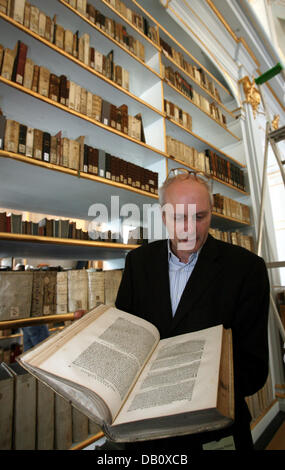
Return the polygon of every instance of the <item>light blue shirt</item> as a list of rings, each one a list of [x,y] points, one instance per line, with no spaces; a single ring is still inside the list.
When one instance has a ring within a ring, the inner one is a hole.
[[[170,241],[168,238],[168,252],[169,270],[170,292],[173,318],[175,314],[183,292],[188,281],[191,275],[197,261],[199,254],[200,250],[190,255],[187,263],[180,262],[177,256],[171,251],[170,245]]]

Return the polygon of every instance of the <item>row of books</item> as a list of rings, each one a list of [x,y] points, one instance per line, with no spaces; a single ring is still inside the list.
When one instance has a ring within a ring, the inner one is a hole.
[[[122,276],[122,270],[99,271],[91,270],[77,270],[59,271],[55,270],[45,271],[6,271],[0,272],[0,321],[11,320],[47,315],[62,314],[73,312],[79,309],[89,310],[94,307],[102,303],[114,305]]]
[[[26,125],[10,119],[6,119],[0,109],[0,148],[10,152],[19,154],[68,168],[95,175],[117,182],[140,189],[153,194],[158,194],[158,173],[144,168],[131,162],[128,162],[101,149],[95,148],[86,144],[84,136],[82,136],[77,139],[71,139],[62,136],[62,130],[54,135],[36,128],[33,128]]]
[[[48,41],[65,50],[73,55],[79,59],[79,55],[78,32],[74,34],[71,30],[67,30],[61,25],[57,23],[56,16],[52,18],[47,15],[36,6],[25,0],[1,0],[0,9],[5,14]],[[83,9],[77,11],[83,14],[91,21],[117,41],[129,48],[132,53],[144,61],[145,53],[143,44],[132,36],[128,34],[125,27],[121,24],[103,15],[90,4],[85,3],[84,14]],[[65,43],[70,43],[66,47]]]
[[[219,101],[221,101],[218,89],[215,86],[214,82],[211,80],[209,78],[203,69],[189,63],[185,58],[181,52],[177,51],[164,40],[160,37],[160,43],[162,50],[166,57],[169,57],[187,73],[192,77],[203,87],[207,90]]]
[[[100,73],[129,91],[129,72],[120,65],[115,64],[113,51],[106,55],[91,46],[91,39],[88,33],[80,35],[79,30],[74,33],[70,30],[65,30],[64,28],[42,12],[36,7],[32,6],[27,2],[20,2],[25,5],[24,16],[23,15],[23,4],[20,11],[14,6],[14,12],[10,11],[12,17],[32,31],[36,33],[40,36],[54,44],[86,65]],[[23,85],[23,77],[19,74],[17,82]],[[32,59],[28,59],[30,67],[33,65]]]
[[[0,363],[3,362],[10,364],[16,361],[16,359],[23,351],[23,347],[20,343],[13,342],[7,347],[6,345],[3,349],[3,347],[0,347]],[[0,329],[0,338],[3,337],[3,339],[5,335],[1,336],[2,331]]]
[[[37,222],[30,220],[24,220],[22,214],[17,214],[4,212],[0,212],[0,233],[6,233],[39,236],[44,236],[54,238],[60,238],[67,239],[119,243],[124,243],[121,234],[114,232],[110,230],[102,231],[89,227],[89,231],[82,228],[78,228],[76,222],[65,219],[55,219],[46,217]],[[142,244],[147,242],[146,228],[145,230],[138,228],[129,233],[128,244]]]
[[[0,450],[69,450],[73,444],[84,441],[88,436],[96,434],[102,430],[87,417],[76,409],[68,402],[30,374],[16,362],[9,364],[3,361],[0,365],[0,412],[1,416],[0,431]]]
[[[84,0],[76,0],[76,2],[73,0],[69,0],[65,2],[69,4],[74,8],[81,14],[87,18],[99,28],[112,38],[121,44],[143,61],[145,61],[145,49],[143,44],[132,35],[128,33],[126,28],[124,25],[105,15],[98,10],[91,4]],[[150,30],[153,31],[153,28]]]
[[[158,45],[158,36],[157,29],[153,26],[150,25],[148,20],[142,15],[135,11],[131,9],[121,0],[106,0],[115,10],[123,16],[137,28],[145,35],[154,42]],[[96,23],[96,16],[93,14],[90,15],[90,4],[88,4],[86,0],[66,0],[70,5],[91,20],[91,22],[94,17]]]
[[[187,129],[191,131],[192,129],[192,118],[189,114],[189,113],[181,109],[180,107],[173,103],[168,100],[164,99],[164,110],[168,117],[179,123],[181,125]]]
[[[178,71],[174,71],[169,65],[168,67],[163,65],[162,70],[163,77],[182,93],[186,96],[195,104],[201,109],[224,126],[227,124],[226,117],[221,111],[215,102],[211,102],[206,98],[195,90],[190,83],[188,83]]]
[[[227,217],[231,217],[240,221],[247,224],[250,224],[250,207],[226,196],[217,193],[213,194],[214,204],[213,209],[214,211]]]
[[[197,170],[202,171],[236,187],[241,190],[245,191],[245,183],[243,171],[238,166],[233,163],[228,161],[220,156],[210,149],[206,149],[202,152],[198,152],[195,148],[187,145],[170,136],[166,136],[167,153],[175,158],[184,162],[188,165]]]
[[[219,229],[215,228],[210,228],[209,233],[215,238],[219,240],[248,249],[250,251],[254,252],[254,243],[253,238],[252,236],[243,234],[239,232],[223,231]]]
[[[94,94],[83,87],[70,80],[64,75],[58,76],[50,72],[49,69],[43,66],[39,66],[28,60],[27,53],[27,47],[23,42],[19,41],[13,51],[0,45],[0,72],[3,77],[8,80],[22,82],[24,87],[52,100],[66,106],[71,109],[94,120],[100,121],[105,125],[120,131],[125,134],[137,140],[145,142],[141,115],[133,116],[129,115],[127,105],[116,106],[99,96]],[[18,57],[22,57],[21,61]]]

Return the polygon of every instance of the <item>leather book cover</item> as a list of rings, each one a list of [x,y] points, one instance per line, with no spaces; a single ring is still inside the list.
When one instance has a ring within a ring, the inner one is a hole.
[[[76,31],[73,36],[73,42],[72,53],[75,58],[78,58],[79,44],[79,39],[78,34],[79,36],[79,31]]]
[[[46,17],[45,27],[45,31],[44,35],[45,39],[51,42],[52,42],[53,35],[52,32],[52,21],[51,17],[47,16]]]
[[[34,136],[34,128],[29,127],[27,128],[26,143],[26,156],[31,157],[33,157]]]
[[[61,165],[65,167],[68,167],[69,165],[69,140],[67,137],[63,137],[61,140],[61,146],[62,150],[61,157],[62,155]]]
[[[26,153],[26,144],[27,130],[27,126],[23,124],[20,124],[19,127],[19,140],[18,149],[18,153],[21,154],[25,155]]]
[[[49,87],[49,93],[48,95],[50,99],[56,102],[59,102],[60,90],[60,78],[56,75],[52,73],[50,74]]]
[[[14,0],[14,3],[12,15],[11,15],[14,20],[22,24],[24,23],[24,14],[25,4],[25,0]]]
[[[42,160],[43,142],[43,131],[42,131],[38,129],[34,129],[34,136],[33,151],[33,155],[35,159]]]
[[[83,36],[83,60],[84,64],[88,66],[90,65],[89,61],[90,53],[90,37],[88,33],[85,33]]]
[[[30,30],[38,34],[39,32],[39,8],[33,5],[31,5],[30,12]]]
[[[110,126],[110,119],[111,103],[103,99],[102,100],[102,110],[101,121],[104,125],[109,126]]]
[[[117,113],[116,109],[117,109],[115,105],[111,104],[110,105],[110,118],[109,122],[111,127],[113,128],[117,128]]]
[[[78,170],[79,166],[80,152],[80,143],[76,140],[70,139],[69,142],[69,168],[76,170]]]
[[[56,24],[55,27],[55,40],[54,42],[56,46],[62,49],[64,49],[64,29],[62,25]]]
[[[73,32],[70,30],[65,30],[64,33],[64,48],[65,52],[69,53],[69,54],[73,55]]]
[[[103,74],[103,54],[97,50],[95,48],[95,64],[94,66],[96,71],[102,74]]]
[[[123,134],[124,132],[127,136],[129,131],[128,128],[128,106],[124,104],[120,106],[119,109],[121,112],[122,130]]]
[[[106,163],[105,168],[105,178],[110,179],[111,179],[111,155],[108,153],[106,153],[105,156]]]
[[[5,212],[0,212],[0,232],[3,233],[1,232],[6,232],[7,230],[7,213]]]
[[[67,93],[67,77],[64,75],[62,75],[58,78],[60,78],[59,91],[59,102],[64,105],[66,105]]]
[[[12,80],[19,84],[23,85],[25,66],[26,59],[27,53],[27,45],[20,41],[18,41],[17,44],[17,51],[14,63],[12,75]]]
[[[105,178],[106,176],[106,155],[104,150],[100,149],[98,149],[98,164],[99,176]]]
[[[31,90],[32,89],[33,81],[34,68],[34,64],[33,60],[27,57],[26,59],[24,71],[24,75],[23,86]]]
[[[94,47],[90,47],[90,55],[89,59],[90,67],[94,69],[95,67],[95,49]]]
[[[1,12],[8,15],[7,9],[8,7],[8,0],[0,0],[0,12]]]
[[[122,86],[122,67],[119,65],[115,65],[115,70],[114,81],[120,86]]]
[[[39,66],[35,64],[34,66],[33,75],[32,87],[32,91],[37,92],[38,92],[39,76],[40,67]]]
[[[49,89],[50,73],[49,69],[43,66],[40,66],[39,69],[39,76],[38,93],[42,95],[43,96],[48,97],[49,95]]]
[[[15,50],[12,50],[8,48],[5,48],[3,56],[3,59],[1,72],[1,76],[8,80],[12,80],[12,76],[15,58],[16,54]]]
[[[31,6],[30,2],[26,1],[25,3],[24,16],[24,26],[30,29],[30,22],[31,10]]]
[[[40,11],[39,14],[39,35],[44,38],[45,37],[46,27],[46,16],[44,12]]]
[[[80,105],[80,113],[86,115],[87,115],[87,90],[85,88],[81,88]]]
[[[129,72],[125,69],[123,67],[122,72],[122,87],[127,90],[129,90]]]
[[[76,84],[75,85],[75,97],[74,106],[75,111],[79,112],[80,114],[81,100],[81,95],[82,89],[80,85]]]
[[[4,142],[4,150],[6,150],[10,152],[17,153],[18,149],[19,135],[19,130],[20,124],[16,121],[8,119],[7,118],[6,124]]]
[[[0,108],[0,150],[3,149],[4,149],[4,142],[5,134],[6,122],[6,118],[2,113]]]
[[[47,132],[43,132],[43,154],[42,156],[44,161],[46,162],[50,162],[50,157],[51,141],[51,137],[50,133]]]
[[[57,140],[56,136],[51,136],[50,151],[50,163],[55,164],[57,164]]]
[[[88,173],[89,169],[88,164],[88,155],[89,149],[88,151],[89,146],[86,144],[84,144],[84,148],[83,163],[83,172]]]

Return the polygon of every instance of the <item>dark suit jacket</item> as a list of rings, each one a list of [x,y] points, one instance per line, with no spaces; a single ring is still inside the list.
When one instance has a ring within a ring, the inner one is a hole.
[[[116,302],[117,308],[146,319],[155,325],[160,331],[161,339],[207,328],[220,324],[232,329],[233,339],[236,423],[249,423],[250,415],[244,401],[244,397],[253,394],[263,386],[268,374],[268,341],[267,332],[269,297],[269,285],[267,271],[263,259],[247,250],[215,239],[209,235],[201,251],[197,262],[183,293],[174,318],[172,317],[169,282],[167,240],[152,242],[128,253],[125,268]]]

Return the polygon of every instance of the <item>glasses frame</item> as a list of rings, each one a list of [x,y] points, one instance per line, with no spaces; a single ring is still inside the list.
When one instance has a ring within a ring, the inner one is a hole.
[[[180,167],[176,168],[172,168],[168,173],[166,180],[166,182],[171,178],[179,175],[179,174],[175,174],[175,172],[181,172],[180,174],[184,174],[192,175],[196,178],[201,180],[208,185],[210,191],[212,192],[213,185],[213,181],[212,176],[204,172],[192,170]]]

